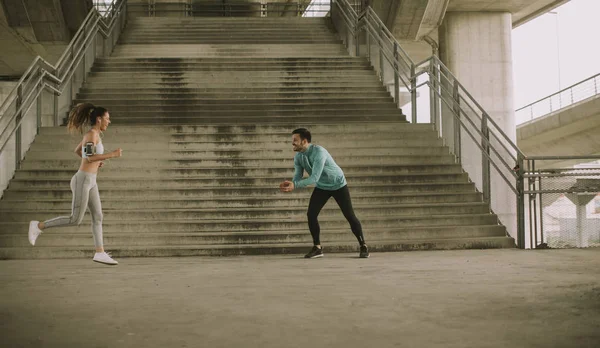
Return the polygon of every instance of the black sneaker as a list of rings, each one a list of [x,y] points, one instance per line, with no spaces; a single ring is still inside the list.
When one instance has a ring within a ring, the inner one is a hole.
[[[360,251],[359,258],[369,258],[370,254],[369,255],[368,247],[366,245],[362,245],[361,247],[360,245]]]
[[[322,249],[319,248],[315,246],[314,245],[312,249],[307,255],[306,253],[305,258],[318,258],[323,257],[323,254]]]

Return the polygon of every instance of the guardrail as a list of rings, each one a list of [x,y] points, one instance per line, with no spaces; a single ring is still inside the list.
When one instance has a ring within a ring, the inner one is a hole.
[[[60,125],[60,114],[66,115],[78,90],[85,81],[87,74],[97,56],[107,56],[111,53],[126,22],[126,0],[115,0],[103,16],[94,8],[90,11],[71,41],[55,65],[37,56],[0,107],[0,161],[2,168],[0,175],[0,196],[15,172],[20,166],[26,152],[43,125]]]
[[[600,93],[600,73],[579,82],[560,91],[520,108],[515,111],[516,123],[519,124],[525,123],[560,110],[574,104],[596,96]]]

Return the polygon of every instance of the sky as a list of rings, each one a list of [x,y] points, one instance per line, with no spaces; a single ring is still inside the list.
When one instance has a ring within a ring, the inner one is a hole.
[[[571,1],[543,15],[514,29],[512,38],[515,104],[516,108],[529,104],[596,74],[600,72],[600,46],[598,36],[600,32],[600,22],[597,17],[600,12],[600,0],[571,0]]]

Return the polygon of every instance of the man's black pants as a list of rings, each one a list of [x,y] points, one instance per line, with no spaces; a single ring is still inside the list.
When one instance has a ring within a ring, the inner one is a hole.
[[[318,221],[318,215],[330,197],[334,197],[334,198],[341,209],[343,214],[349,223],[352,231],[361,245],[365,244],[361,223],[355,215],[352,205],[351,198],[347,185],[337,190],[331,191],[315,188],[311,196],[307,214],[309,227],[313,240],[314,245],[320,245],[320,227]]]

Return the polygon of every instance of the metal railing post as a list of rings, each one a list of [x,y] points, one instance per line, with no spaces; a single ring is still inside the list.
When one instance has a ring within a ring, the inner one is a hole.
[[[429,89],[430,101],[430,121],[434,126],[434,128],[437,132],[437,126],[435,110],[435,92],[434,94],[435,86],[436,82],[434,78],[434,65],[433,61],[431,61],[429,67],[429,85],[430,91]]]
[[[76,74],[75,73],[71,74],[70,83],[70,87],[69,91],[70,95],[70,100],[73,100],[74,92],[74,83]],[[71,54],[73,61],[75,60],[74,45],[71,51]],[[75,64],[74,69],[75,71],[77,67],[77,66]]]
[[[516,184],[517,196],[516,198],[517,202],[517,247],[521,249],[525,249],[525,210],[524,175],[524,159],[523,155],[519,153],[517,156],[517,165],[516,169],[517,175],[517,180]]]
[[[367,52],[367,56],[370,61],[371,57],[371,45],[370,40],[371,42],[370,33],[368,29],[365,29]]]
[[[534,117],[533,116],[533,106],[531,106],[530,111],[531,119],[532,121]]]
[[[411,119],[411,123],[416,124],[417,122],[417,85],[416,68],[414,64],[411,64]]]
[[[394,44],[394,99],[397,107],[400,108],[399,91],[399,86],[400,88],[398,69],[399,69],[398,62],[399,55],[398,54],[398,45],[395,41]]]
[[[42,123],[42,115],[43,107],[42,109],[43,103],[43,91],[44,89],[43,82],[40,82],[40,86],[37,87],[40,88],[40,93],[36,101],[36,135],[40,134],[40,130]],[[41,68],[40,73],[42,74],[45,72]]]
[[[529,194],[528,200],[528,204],[527,209],[528,207],[529,225],[529,234],[530,246],[537,245],[537,229],[535,219],[536,221],[536,211],[531,207],[533,207],[536,195]],[[524,182],[524,188],[526,185],[529,191],[535,191],[536,189],[535,183],[536,177],[529,177],[526,184]],[[528,172],[535,175],[535,169],[532,165],[532,161],[527,161]],[[535,244],[532,239],[535,234],[536,238]]]
[[[22,128],[19,124],[15,133],[15,170],[18,170],[20,168],[21,158],[22,136]],[[19,84],[17,88],[16,107],[17,110],[22,106],[23,102],[23,93],[22,84]],[[23,116],[22,111],[17,114],[15,121],[15,124],[18,124],[21,120]]]
[[[489,141],[490,137],[489,134],[488,119],[488,115],[484,113],[482,116],[481,125],[481,130],[483,138],[481,142],[482,148],[482,191],[484,202],[491,203],[491,191],[490,168],[490,163],[489,158],[490,152]]]
[[[540,213],[539,216],[540,236],[540,243],[544,243],[544,231],[543,226],[544,228],[543,219],[543,213]],[[539,204],[538,204],[540,212],[542,212],[544,207],[543,202],[543,193],[541,193],[537,196],[539,196]],[[543,191],[543,188],[542,177],[538,177],[538,186],[540,191]],[[536,235],[537,233],[537,224],[536,226]]]
[[[54,122],[54,126],[59,126],[58,106],[59,102],[59,97],[58,93],[54,92],[53,93],[54,97],[53,98],[54,101],[53,106]]]
[[[359,32],[357,23],[354,23],[354,37],[355,51],[355,55],[356,57],[360,57],[360,34]]]
[[[571,88],[570,91],[571,99],[571,103],[574,103],[573,88]]]
[[[378,29],[379,29],[378,35],[379,37],[379,64],[380,72],[379,70],[380,76],[380,80],[385,83],[384,78],[384,65],[383,50],[382,37],[383,33],[383,29],[381,25],[380,25]]]
[[[458,81],[454,79],[453,84],[453,111],[455,115],[453,128],[454,134],[453,146],[454,148],[454,153],[457,159],[458,163],[462,163],[461,146],[461,124],[459,119],[461,118],[460,102]]]
[[[86,81],[86,64],[87,52],[87,48],[83,53],[82,67],[83,69],[83,81],[81,82],[85,83]],[[84,37],[86,37],[86,28],[85,26],[83,32]]]

